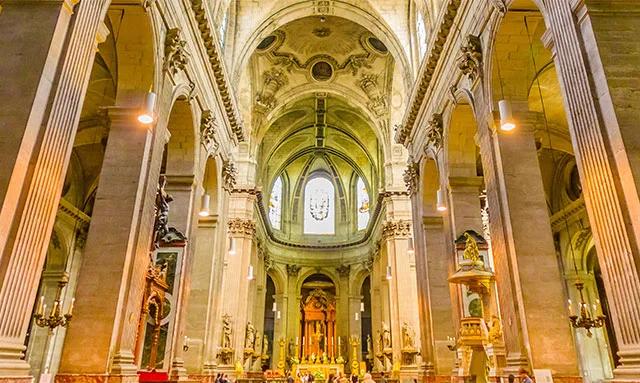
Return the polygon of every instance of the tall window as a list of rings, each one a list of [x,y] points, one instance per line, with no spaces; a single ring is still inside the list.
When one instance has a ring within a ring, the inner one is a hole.
[[[335,234],[335,193],[333,184],[327,178],[317,177],[307,182],[304,192],[304,234]]]
[[[271,225],[274,229],[281,230],[282,203],[283,191],[282,178],[283,177],[279,176],[274,183],[273,187],[271,191],[269,203],[269,218]]]
[[[362,178],[358,177],[356,186],[357,198],[357,226],[359,231],[366,228],[368,224],[370,216],[370,207],[369,196],[364,182]]]
[[[424,18],[420,10],[416,10],[416,29],[418,49],[419,57],[420,61],[421,61],[426,51],[427,42],[426,37],[427,39],[426,27],[425,23]]]
[[[227,28],[229,10],[227,10],[224,14],[219,26],[219,30],[220,44],[221,47],[224,51],[225,40]]]

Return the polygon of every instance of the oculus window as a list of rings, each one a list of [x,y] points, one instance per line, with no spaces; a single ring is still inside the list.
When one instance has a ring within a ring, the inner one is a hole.
[[[283,191],[282,178],[283,177],[279,176],[274,183],[271,191],[269,203],[269,220],[271,225],[274,229],[281,230],[282,204]]]
[[[326,235],[335,234],[335,194],[334,187],[331,181],[323,177],[316,177],[308,181],[304,190],[304,234],[322,234]]]
[[[369,196],[364,182],[362,178],[359,176],[356,184],[357,202],[357,226],[358,230],[362,230],[366,228],[369,222],[370,214],[370,207]]]

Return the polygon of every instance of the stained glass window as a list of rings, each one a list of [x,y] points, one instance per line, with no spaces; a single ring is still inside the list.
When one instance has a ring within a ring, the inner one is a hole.
[[[358,177],[356,186],[357,198],[357,225],[359,231],[366,228],[368,224],[370,215],[369,206],[370,208],[369,196],[364,182],[362,178]]]
[[[307,182],[304,192],[304,234],[335,234],[335,196],[334,187],[329,179],[321,177],[316,177]]]
[[[425,53],[427,44],[426,27],[424,19],[421,11],[417,9],[416,16],[416,29],[418,50],[419,56],[420,61]]]
[[[271,191],[269,203],[269,218],[271,225],[274,229],[281,230],[282,203],[283,191],[282,178],[283,177],[279,176],[274,183],[273,187]]]

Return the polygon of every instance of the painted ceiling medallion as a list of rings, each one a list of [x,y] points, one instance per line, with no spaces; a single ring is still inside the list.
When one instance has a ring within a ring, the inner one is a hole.
[[[312,76],[315,80],[320,81],[326,81],[331,79],[333,75],[333,68],[328,62],[324,61],[319,61],[312,65],[311,72]]]

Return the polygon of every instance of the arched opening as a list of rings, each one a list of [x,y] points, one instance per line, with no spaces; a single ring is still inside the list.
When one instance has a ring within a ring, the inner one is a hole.
[[[335,360],[338,344],[337,340],[336,303],[336,287],[332,279],[323,274],[312,274],[303,281],[301,288],[301,308],[300,322],[301,356],[313,363],[322,362],[326,359]]]
[[[373,342],[372,315],[371,286],[371,279],[368,275],[364,280],[360,292],[362,297],[359,317],[360,315],[361,353],[366,363],[368,372],[373,369],[373,357],[374,359]]]
[[[274,282],[269,274],[266,278],[265,291],[264,322],[263,324],[264,328],[262,356],[266,356],[273,355],[274,345],[275,345],[274,340],[275,323],[281,308],[278,308],[275,297],[276,289]],[[275,366],[274,361],[263,357],[261,365],[263,371],[271,367]]]

